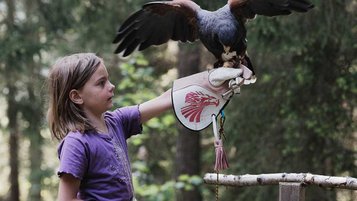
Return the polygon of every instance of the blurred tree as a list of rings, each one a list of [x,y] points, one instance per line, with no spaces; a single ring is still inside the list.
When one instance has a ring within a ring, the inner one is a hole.
[[[177,123],[178,131],[178,136],[176,146],[176,160],[175,164],[176,170],[175,170],[177,179],[181,175],[200,175],[201,171],[201,138],[199,132],[192,131],[182,126],[181,124]],[[179,78],[197,73],[203,70],[205,64],[203,64],[201,57],[201,50],[198,44],[201,42],[196,42],[196,44],[190,44],[180,45],[177,64]],[[176,194],[176,201],[198,201],[202,200],[202,195],[200,190],[197,186],[193,188],[188,190],[183,188],[178,190]],[[220,5],[212,1],[196,1],[201,7],[209,9],[214,10]]]
[[[20,110],[22,114],[23,120],[27,122],[27,126],[23,128],[25,136],[29,138],[30,144],[29,149],[30,173],[29,177],[30,187],[28,195],[28,201],[41,201],[42,181],[44,177],[43,170],[41,166],[43,158],[42,148],[43,142],[43,138],[41,134],[41,130],[43,115],[43,99],[40,92],[43,81],[44,80],[40,73],[42,69],[41,58],[41,50],[45,49],[46,43],[41,43],[40,40],[41,34],[46,35],[46,32],[41,32],[41,25],[38,20],[40,12],[38,12],[38,6],[36,2],[25,1],[24,4],[25,21],[21,24],[23,32],[22,33],[22,52],[21,59],[23,67],[24,65],[22,82],[25,87],[21,87],[26,94],[20,99]]]
[[[10,137],[10,163],[11,173],[10,180],[11,186],[8,200],[20,200],[18,176],[19,172],[18,153],[19,147],[18,143],[22,136],[20,133],[28,137],[30,143],[29,150],[29,166],[30,170],[29,179],[30,187],[28,195],[28,200],[41,200],[42,181],[46,173],[42,167],[42,150],[43,138],[41,135],[41,130],[44,118],[43,107],[44,102],[42,97],[44,77],[40,74],[44,71],[42,58],[44,52],[48,50],[57,34],[66,26],[60,23],[65,22],[67,17],[72,15],[61,16],[57,27],[52,25],[57,23],[48,21],[52,19],[55,20],[56,12],[62,12],[61,7],[67,3],[66,11],[74,3],[68,4],[69,1],[64,1],[56,8],[51,2],[33,1],[26,1],[18,0],[15,5],[15,1],[6,1],[6,6],[7,18],[2,22],[1,26],[5,27],[2,31],[0,39],[3,65],[5,66],[2,73],[3,81],[7,83],[5,92],[8,102],[8,113]],[[48,12],[52,12],[50,16],[46,16]]]
[[[176,146],[176,160],[175,164],[176,170],[176,177],[186,174],[191,176],[200,174],[200,137],[199,132],[189,130],[181,125],[182,124],[177,123],[178,127],[178,136]],[[200,53],[198,45],[190,45],[190,47],[185,46],[181,45],[178,57],[178,68],[179,78],[191,75],[200,71]],[[202,196],[197,187],[191,190],[179,189],[176,195],[176,201],[198,201],[202,200]]]
[[[242,88],[242,94],[233,98],[227,109],[227,147],[231,147],[230,154],[231,167],[230,171],[236,174],[276,172],[309,172],[330,175],[347,175],[356,176],[356,153],[352,144],[357,142],[353,134],[356,130],[355,118],[356,98],[356,30],[355,22],[356,12],[351,10],[354,1],[346,1],[328,0],[326,1],[314,1],[316,7],[307,14],[284,17],[269,18],[259,17],[253,22],[248,25],[249,52],[255,65],[258,76],[258,82],[254,85]],[[233,200],[276,200],[277,194],[277,187],[233,189],[233,193],[225,193],[222,199]],[[315,188],[308,188],[306,200],[336,200],[336,192]]]
[[[3,67],[2,70],[1,75],[3,75],[3,79],[0,79],[5,83],[6,91],[5,89],[7,105],[8,128],[10,136],[9,139],[9,149],[10,157],[9,155],[10,177],[10,192],[7,198],[12,201],[19,201],[20,197],[19,178],[19,165],[18,152],[19,136],[18,113],[18,103],[15,96],[17,95],[16,80],[16,76],[18,72],[19,65],[15,62],[17,52],[12,52],[8,50],[6,51],[1,51],[3,56],[1,63]],[[18,37],[18,30],[14,23],[15,21],[15,5],[14,1],[8,0],[5,2],[7,10],[6,16],[3,20],[2,25],[7,31],[8,33],[12,33]],[[12,47],[10,46],[17,43],[15,38],[11,38],[9,34],[3,35],[1,35],[2,38],[0,47],[3,49]]]

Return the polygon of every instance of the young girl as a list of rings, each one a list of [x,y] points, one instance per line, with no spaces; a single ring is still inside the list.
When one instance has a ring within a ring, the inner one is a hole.
[[[126,140],[133,135],[138,134],[142,131],[142,123],[158,115],[172,107],[170,90],[158,97],[142,104],[117,109],[112,112],[107,111],[113,106],[114,86],[109,80],[109,76],[105,66],[103,60],[92,53],[80,53],[61,58],[56,62],[50,72],[48,81],[49,87],[49,107],[47,116],[50,129],[53,136],[61,141],[57,151],[60,161],[58,172],[60,178],[59,189],[59,201],[78,200],[98,200],[102,201],[117,200],[129,201],[134,200],[133,187]],[[228,73],[212,73],[214,79],[210,83],[218,80],[220,86],[224,81],[241,75],[241,70],[229,68],[223,68]],[[195,79],[180,80],[185,83]],[[208,73],[204,71],[204,76],[206,80]]]
[[[154,99],[139,105],[121,108],[111,112],[107,112],[113,105],[112,101],[115,86],[110,82],[108,73],[102,59],[91,53],[79,53],[61,58],[54,65],[49,76],[49,93],[50,99],[48,113],[48,119],[50,130],[53,136],[61,141],[58,150],[60,161],[58,172],[60,178],[59,191],[59,200],[64,201],[80,199],[87,200],[133,200],[133,187],[131,179],[131,172],[127,150],[126,139],[133,135],[140,133],[142,129],[141,124],[153,117],[158,115],[171,107],[171,98],[169,91]]]

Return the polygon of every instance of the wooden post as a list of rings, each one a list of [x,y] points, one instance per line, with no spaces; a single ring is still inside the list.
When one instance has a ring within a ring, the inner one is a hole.
[[[305,189],[302,185],[301,183],[292,183],[283,182],[279,183],[279,201],[305,201]]]

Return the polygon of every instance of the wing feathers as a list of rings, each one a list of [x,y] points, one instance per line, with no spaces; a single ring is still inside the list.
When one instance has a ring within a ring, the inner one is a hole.
[[[116,43],[120,42],[127,33],[131,31],[128,29],[132,29],[132,28],[136,23],[135,21],[143,15],[143,11],[141,10],[140,10],[130,16],[121,26],[119,29],[115,38],[113,41],[113,43]]]
[[[292,11],[299,12],[306,12],[315,6],[305,0],[229,0],[228,3],[232,12],[239,17],[250,18],[248,19],[254,18],[256,14],[260,15],[271,16],[284,15],[288,15],[292,13]]]
[[[313,5],[308,2],[304,0],[293,0],[295,1],[290,1],[290,6],[292,10],[299,12],[306,12],[312,8],[313,8]]]
[[[160,45],[167,42],[171,39],[184,42],[189,41],[194,42],[198,37],[198,32],[196,14],[200,8],[197,4],[189,0],[175,0],[173,1],[153,2],[145,4],[142,9],[131,15],[120,27],[115,38],[114,38],[113,43],[120,43],[114,53],[119,53],[125,51],[123,56],[127,56],[135,50],[138,45],[140,50],[143,50],[152,45]]]
[[[133,52],[140,43],[140,40],[139,39],[135,39],[127,46],[123,55],[124,57],[127,56]]]

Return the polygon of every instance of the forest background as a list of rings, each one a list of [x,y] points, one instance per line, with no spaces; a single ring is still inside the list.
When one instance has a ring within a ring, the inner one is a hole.
[[[356,130],[357,110],[356,103],[357,85],[357,24],[357,0],[312,0],[316,8],[305,14],[293,14],[287,17],[259,17],[248,23],[248,51],[256,68],[257,83],[242,88],[241,94],[234,96],[226,109],[226,136],[225,147],[231,167],[222,173],[228,174],[254,174],[284,172],[308,172],[316,174],[357,177],[357,134]],[[0,188],[0,201],[34,200],[56,200],[58,184],[56,173],[58,162],[56,151],[58,142],[51,138],[46,121],[47,97],[46,77],[49,69],[58,57],[78,52],[94,52],[104,58],[112,81],[116,86],[115,106],[119,107],[143,102],[167,90],[176,78],[205,70],[215,61],[199,42],[188,44],[173,42],[141,52],[137,52],[128,58],[123,58],[112,53],[117,46],[111,43],[119,26],[128,16],[149,1],[141,0],[0,0]],[[198,133],[182,128],[171,111],[148,122],[144,127],[144,134],[128,140],[136,194],[139,200],[156,201],[172,200],[183,201],[215,200],[214,186],[205,185],[202,180],[204,173],[213,172],[214,155],[213,136],[211,127]],[[220,200],[259,201],[277,200],[278,188],[274,186],[240,188],[220,187]],[[357,193],[352,191],[308,187],[305,200],[334,201],[357,201]],[[196,1],[204,9],[214,10],[226,4],[224,0],[206,1]]]

